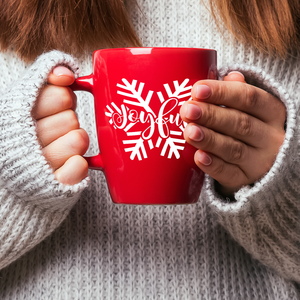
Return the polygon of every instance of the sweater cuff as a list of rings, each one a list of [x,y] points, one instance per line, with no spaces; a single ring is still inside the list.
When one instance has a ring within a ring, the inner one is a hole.
[[[0,140],[0,187],[10,191],[24,201],[36,205],[45,209],[58,210],[64,210],[70,207],[74,202],[74,197],[88,185],[89,178],[86,178],[76,185],[71,186],[62,184],[57,181],[54,176],[53,171],[43,155],[42,150],[37,138],[35,124],[35,120],[31,117],[31,112],[37,98],[41,90],[46,83],[49,74],[56,66],[61,65],[65,66],[71,69],[77,78],[79,73],[79,68],[73,57],[59,51],[51,51],[51,52],[41,55],[27,70],[22,78],[13,85],[8,92],[0,97],[0,109],[1,113],[0,120],[1,135]]]
[[[234,194],[235,202],[227,201],[216,192],[214,179],[206,175],[203,190],[209,205],[218,218],[220,222],[237,242],[241,245],[256,259],[276,270],[286,278],[300,282],[300,258],[299,247],[300,229],[299,216],[300,212],[299,199],[299,190],[300,174],[298,165],[299,161],[300,145],[297,139],[299,135],[295,104],[282,86],[262,70],[252,67],[237,65],[220,71],[222,77],[233,69],[245,74],[246,82],[257,86],[275,95],[285,104],[287,113],[286,133],[285,138],[274,163],[268,173],[252,185],[243,187]]]

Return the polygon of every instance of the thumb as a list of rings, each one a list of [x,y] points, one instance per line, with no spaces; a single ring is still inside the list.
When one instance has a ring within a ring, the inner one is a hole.
[[[231,72],[226,76],[225,76],[223,80],[226,81],[237,81],[241,82],[246,83],[245,78],[243,74],[237,71],[233,71]]]
[[[53,69],[53,70],[49,75],[47,80],[48,84],[51,84],[59,86],[68,86],[72,84],[74,82],[75,78],[74,73],[69,69],[63,66],[58,66]]]

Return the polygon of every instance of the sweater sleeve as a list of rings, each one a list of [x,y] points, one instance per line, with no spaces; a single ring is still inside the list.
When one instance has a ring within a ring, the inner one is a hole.
[[[0,96],[0,127],[1,131],[0,142],[0,269],[8,265],[40,242],[54,230],[64,219],[79,197],[81,191],[87,186],[89,179],[86,178],[76,185],[71,186],[62,184],[55,180],[52,169],[43,156],[36,134],[35,121],[30,114],[41,89],[46,82],[48,75],[56,65],[63,65],[69,67],[78,77],[78,68],[72,56],[57,51],[53,51],[40,56],[26,71],[22,78],[13,84],[13,86]]]
[[[288,279],[300,282],[300,170],[300,161],[299,118],[295,104],[299,99],[299,87],[288,93],[280,83],[270,76],[257,68],[237,65],[221,69],[221,78],[233,69],[245,74],[246,82],[264,89],[277,97],[285,104],[287,112],[286,127],[286,136],[274,163],[269,172],[251,186],[245,186],[234,194],[235,201],[231,201],[220,196],[215,189],[215,180],[206,175],[204,192],[208,198],[208,203],[216,215],[219,221],[238,243],[242,245],[255,259],[274,269],[284,277]]]

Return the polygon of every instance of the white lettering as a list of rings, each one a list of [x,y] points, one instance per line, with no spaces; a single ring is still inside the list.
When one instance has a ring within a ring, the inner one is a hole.
[[[155,129],[157,123],[159,134],[162,138],[166,138],[169,136],[170,132],[168,124],[175,124],[179,127],[183,122],[178,112],[175,116],[172,113],[178,105],[178,100],[175,98],[170,98],[164,102],[160,108],[158,115],[156,119],[152,113],[146,113],[142,111],[138,114],[137,110],[130,110],[127,116],[127,111],[124,104],[121,105],[121,109],[122,113],[114,113],[112,117],[113,122],[115,126],[119,129],[124,129],[128,123],[136,123],[140,121],[143,124],[150,124],[142,133],[142,137],[145,141],[149,139],[153,136]]]

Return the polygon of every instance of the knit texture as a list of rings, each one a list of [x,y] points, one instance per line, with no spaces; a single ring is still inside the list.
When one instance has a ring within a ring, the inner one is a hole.
[[[66,186],[55,180],[52,170],[42,154],[41,148],[36,137],[35,122],[31,115],[31,111],[42,87],[47,81],[48,75],[56,65],[68,65],[77,76],[78,69],[72,57],[56,51],[54,51],[46,55],[42,56],[30,66],[22,78],[1,96],[0,103],[1,119],[0,123],[1,133],[0,141],[1,197],[1,214],[0,239],[2,245],[0,251],[0,268],[4,267],[19,256],[37,244],[56,228],[66,216],[71,208],[78,199],[79,193],[87,186],[88,178],[73,186]]]
[[[299,206],[299,127],[299,59],[291,57],[284,61],[272,58],[248,46],[244,47],[226,33],[220,34],[206,8],[196,0],[172,0],[150,1],[139,0],[139,10],[128,2],[131,17],[144,46],[163,46],[212,48],[218,50],[218,63],[221,78],[231,70],[238,70],[244,73],[247,82],[267,90],[281,99],[287,108],[286,137],[274,164],[268,173],[252,186],[243,187],[235,195],[236,202],[228,203],[215,191],[214,180],[207,176],[198,204],[182,206],[138,206],[116,205],[111,202],[104,175],[98,171],[89,171],[90,180],[86,179],[76,186],[64,186],[55,181],[52,171],[43,157],[36,137],[34,121],[30,113],[39,92],[53,67],[60,64],[68,66],[78,75],[78,66],[71,56],[56,51],[42,55],[32,66],[27,66],[17,58],[13,51],[0,54],[0,106],[1,111],[0,122],[1,133],[0,140],[0,242],[0,299],[190,299],[288,299],[299,299],[294,281],[300,282],[300,264],[299,249],[300,245]],[[89,133],[91,141],[88,154],[97,154],[98,150],[94,120],[91,116],[94,111],[91,94],[79,92],[77,112],[81,126]],[[92,73],[91,54],[77,59],[83,76]]]

